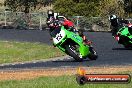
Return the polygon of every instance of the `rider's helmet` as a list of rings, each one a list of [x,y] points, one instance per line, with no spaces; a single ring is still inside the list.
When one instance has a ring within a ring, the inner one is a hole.
[[[109,18],[109,20],[112,20],[117,19],[117,16],[115,15],[110,15]]]
[[[53,17],[54,17],[54,11],[53,10],[49,10],[47,11],[48,17],[48,18]]]

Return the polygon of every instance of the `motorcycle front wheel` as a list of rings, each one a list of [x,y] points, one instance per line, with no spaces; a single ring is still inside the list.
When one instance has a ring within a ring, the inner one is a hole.
[[[77,51],[75,46],[70,44],[71,45],[66,45],[65,48],[66,46],[66,50],[68,54],[69,55],[75,59],[75,60],[79,62],[83,61],[83,58],[78,51]]]

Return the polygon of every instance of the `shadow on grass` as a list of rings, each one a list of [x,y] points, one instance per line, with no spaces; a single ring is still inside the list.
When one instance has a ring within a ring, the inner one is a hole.
[[[9,70],[17,69],[15,70],[26,69],[33,69],[44,68],[48,68],[46,67],[50,68],[55,67],[53,68],[60,67],[66,67],[64,66],[68,67],[66,66],[71,67],[85,66],[89,66],[87,62],[90,62],[94,60],[85,59],[81,62],[78,62],[76,61],[72,58],[63,58],[65,59],[60,59],[47,61],[42,62],[44,61],[36,62],[23,63],[11,64],[5,65],[1,66],[3,65],[0,66],[0,70],[7,70],[11,69]]]

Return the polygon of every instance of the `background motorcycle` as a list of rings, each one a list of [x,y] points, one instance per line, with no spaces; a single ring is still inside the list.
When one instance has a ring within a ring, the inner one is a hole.
[[[119,44],[123,44],[125,48],[132,48],[132,30],[131,30],[126,26],[121,28],[120,27],[119,31],[118,31],[116,36],[115,37],[115,38],[118,42]]]

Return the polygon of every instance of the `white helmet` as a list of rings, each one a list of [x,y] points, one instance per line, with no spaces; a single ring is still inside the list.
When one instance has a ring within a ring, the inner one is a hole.
[[[111,15],[109,18],[109,20],[117,19],[117,16],[115,15]]]

